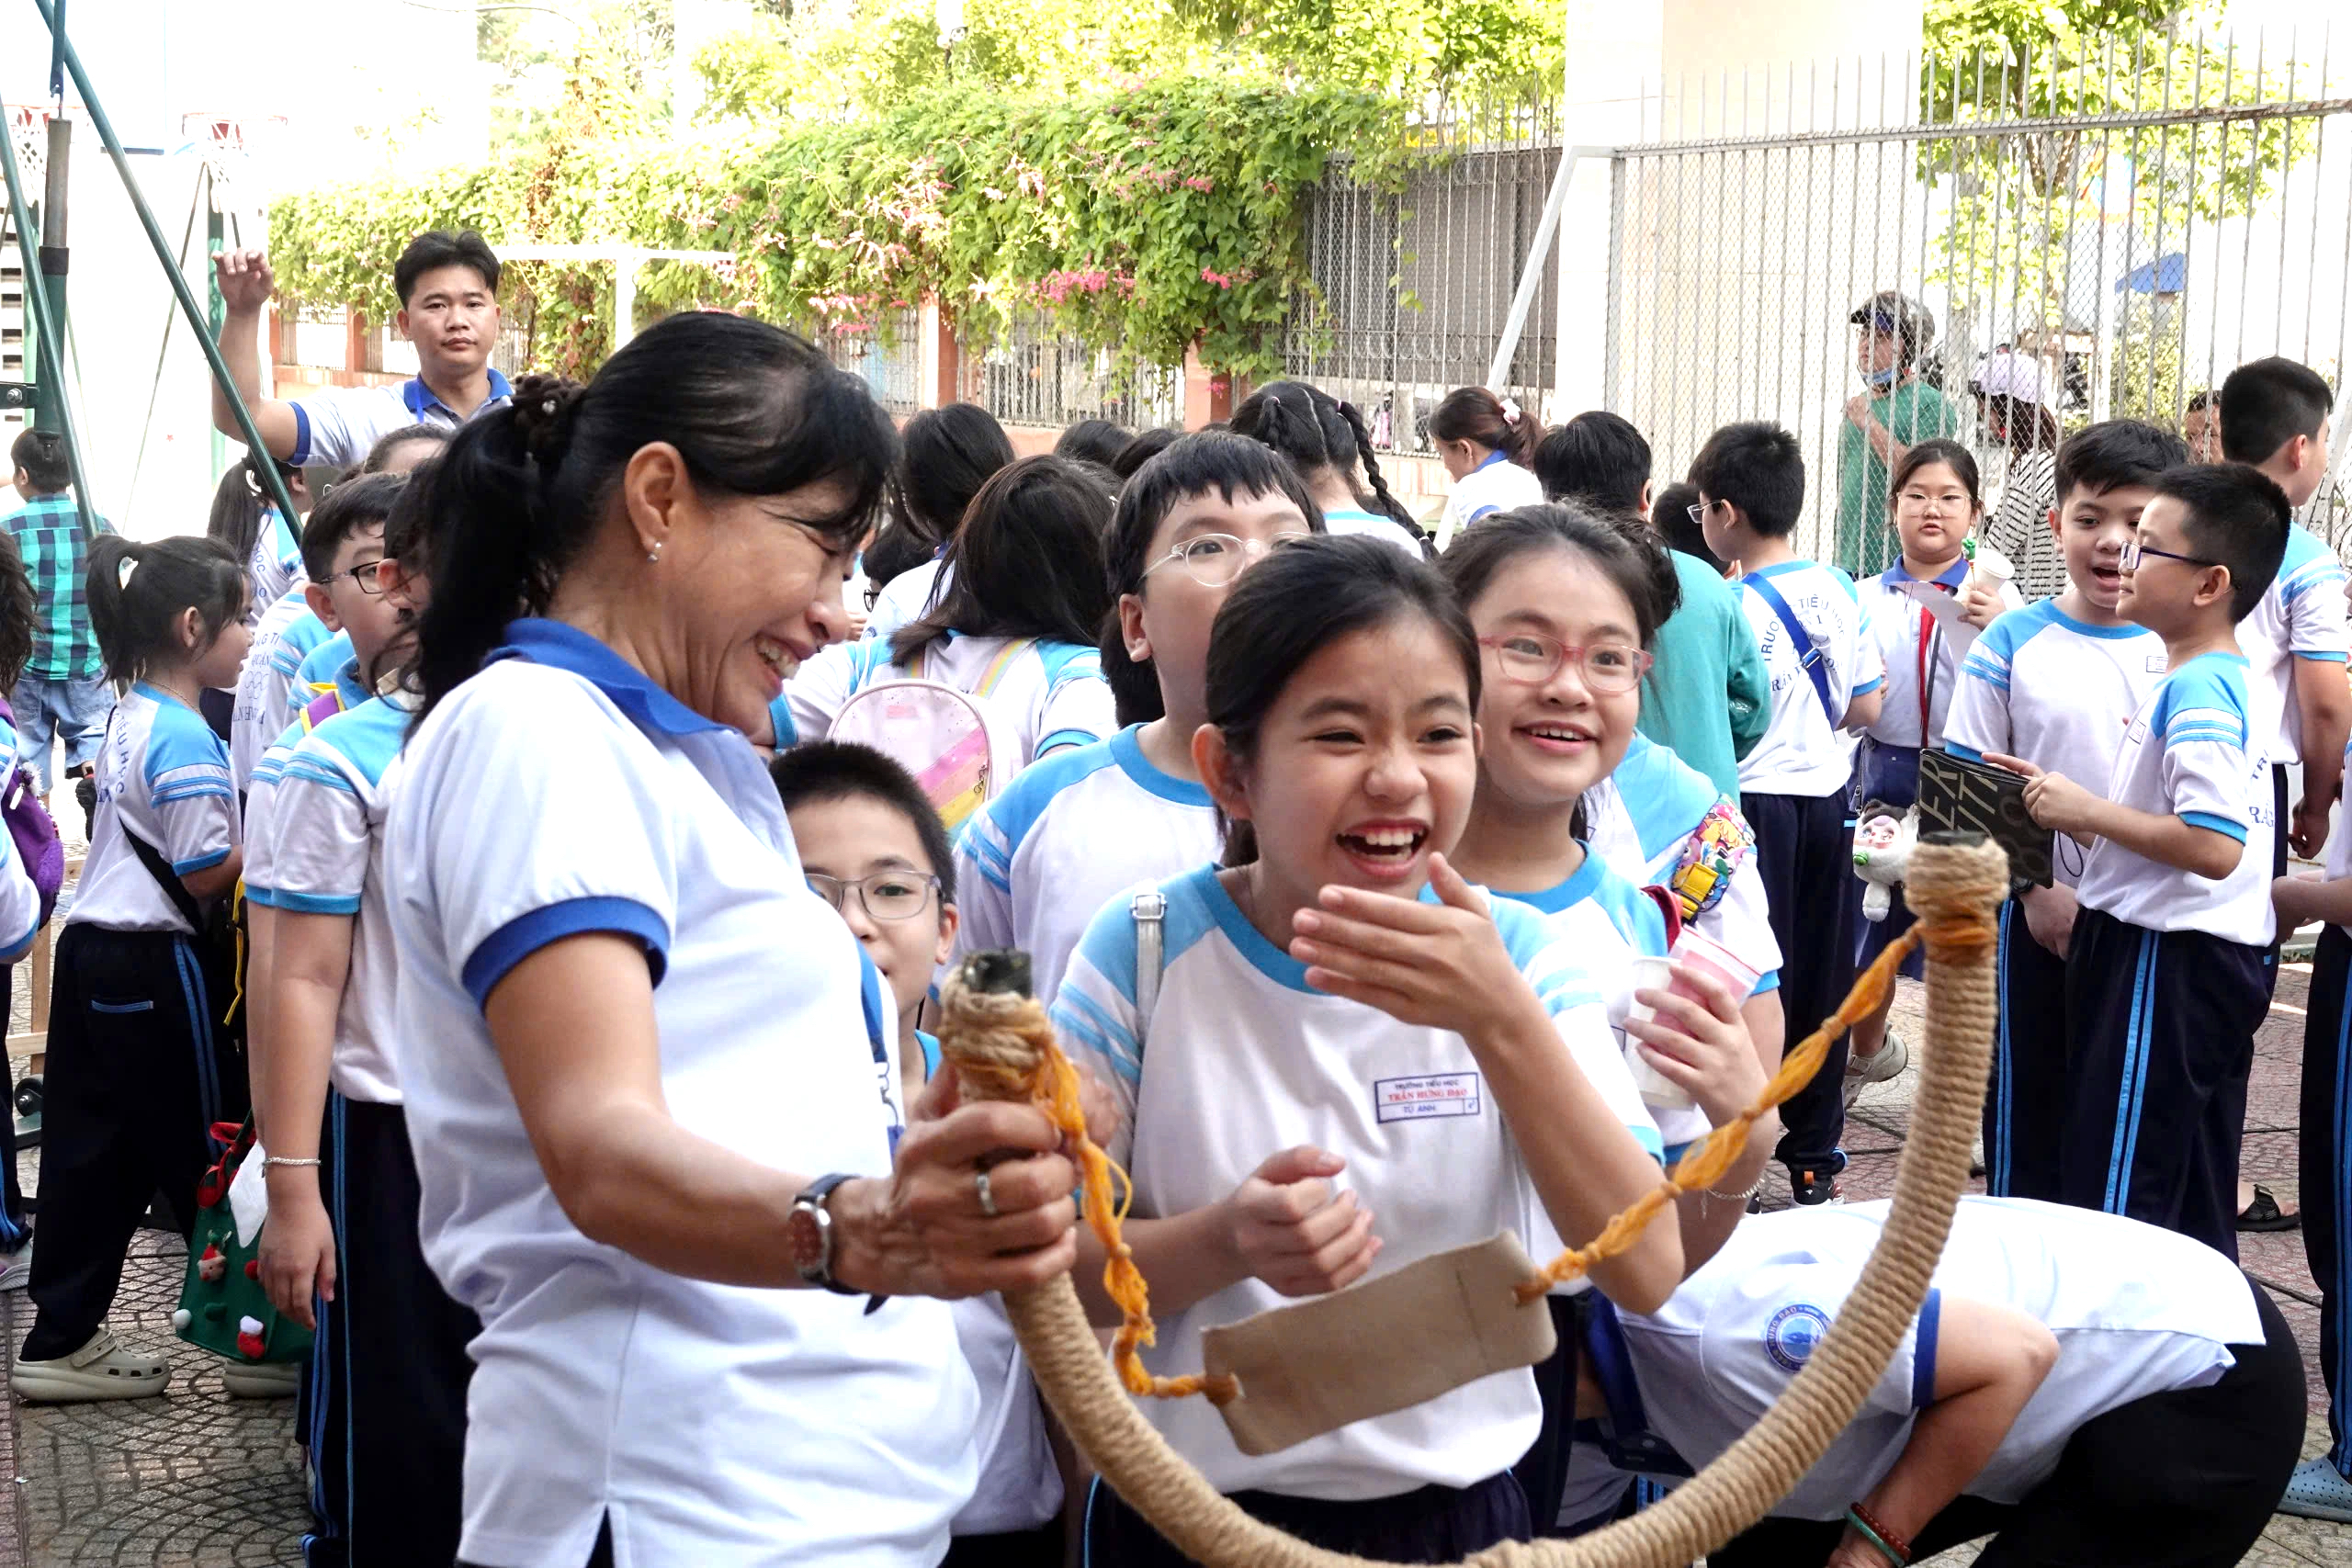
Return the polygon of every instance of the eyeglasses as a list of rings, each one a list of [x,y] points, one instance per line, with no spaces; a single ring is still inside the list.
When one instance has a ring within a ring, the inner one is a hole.
[[[371,597],[380,595],[384,591],[379,571],[384,557],[372,560],[363,561],[344,571],[332,574],[327,580],[328,585],[340,578],[348,577],[362,593]]]
[[[1543,634],[1523,632],[1478,638],[1479,646],[1494,652],[1503,676],[1530,685],[1549,682],[1566,664],[1574,663],[1587,687],[1597,693],[1622,694],[1634,690],[1654,663],[1651,655],[1631,645],[1609,643],[1577,648]]]
[[[1273,549],[1295,544],[1312,536],[1306,532],[1289,531],[1275,535],[1268,544],[1224,534],[1209,534],[1193,536],[1176,546],[1145,570],[1144,578],[1172,563],[1181,565],[1188,576],[1203,586],[1215,588],[1231,585],[1246,569]]]
[[[1693,503],[1687,506],[1686,511],[1693,525],[1702,527],[1707,514],[1714,506],[1724,504],[1723,501],[1718,500],[1702,503]]]
[[[859,879],[842,879],[814,873],[805,874],[808,884],[837,911],[843,911],[849,889],[855,888],[862,908],[873,919],[889,921],[910,919],[924,912],[942,880],[936,875],[888,870]]]
[[[2135,537],[2123,545],[2120,563],[2120,570],[2136,571],[2143,557],[2154,557],[2208,568],[2223,564],[2214,560],[2180,554],[2146,546]]]

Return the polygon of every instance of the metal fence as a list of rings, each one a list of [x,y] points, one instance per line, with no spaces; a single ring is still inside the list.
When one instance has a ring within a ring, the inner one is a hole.
[[[1389,452],[1429,454],[1428,418],[1446,391],[1485,379],[1564,146],[1547,93],[1536,101],[1499,109],[1485,105],[1430,119],[1418,132],[1433,156],[1396,194],[1360,186],[1345,161],[1335,160],[1308,204],[1306,244],[1315,293],[1297,300],[1281,346],[1284,371],[1359,406],[1370,424],[1375,446]],[[1555,289],[1540,291],[1501,390],[1533,412],[1547,407],[1556,375]]]
[[[816,340],[836,366],[862,377],[878,403],[894,414],[910,414],[921,406],[920,312],[910,307],[878,312],[872,320],[831,324],[817,330]]]
[[[1086,419],[1106,419],[1131,430],[1181,425],[1183,418],[1182,367],[1142,365],[1123,370],[1110,352],[1088,348],[1060,336],[1048,311],[1038,308],[1015,310],[1009,329],[992,344],[964,344],[958,360],[957,398],[985,406],[1005,424],[1060,426]]]
[[[1895,289],[1925,307],[1939,330],[1918,358],[1917,378],[1947,404],[1940,416],[1980,450],[1997,493],[2009,458],[1977,385],[1996,352],[2016,356],[1997,370],[2040,389],[2064,433],[2112,415],[2177,424],[2188,401],[2246,359],[2279,353],[2339,379],[2352,327],[2352,62],[2316,28],[2296,37],[2091,39],[2066,54],[1851,61],[1675,85],[1655,99],[1645,141],[1620,149],[1612,165],[1604,401],[1649,434],[1662,475],[1680,473],[1710,432],[1730,420],[1772,418],[1798,434],[1809,465],[1803,548],[1838,555],[1883,507],[1883,470],[1867,457],[1849,404],[1863,389],[1849,313],[1878,290]],[[2352,507],[2333,485],[2313,500],[2306,519],[2346,545]]]

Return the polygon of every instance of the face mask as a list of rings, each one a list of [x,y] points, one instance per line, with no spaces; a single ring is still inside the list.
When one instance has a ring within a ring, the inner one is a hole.
[[[1891,387],[1896,379],[1897,370],[1894,367],[1866,373],[1865,378],[1867,383],[1874,389],[1883,390]]]

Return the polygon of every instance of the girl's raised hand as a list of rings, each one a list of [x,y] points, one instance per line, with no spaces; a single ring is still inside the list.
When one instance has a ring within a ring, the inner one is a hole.
[[[1633,999],[1654,1010],[1653,1019],[1627,1018],[1623,1028],[1637,1043],[1643,1056],[1665,1077],[1691,1096],[1715,1127],[1726,1123],[1758,1098],[1768,1081],[1740,1009],[1743,1003],[1718,976],[1679,961],[1671,965],[1677,984],[1701,993],[1702,1001],[1674,992],[1637,989]]]
[[[1455,873],[1442,854],[1430,858],[1430,885],[1442,902],[1434,904],[1355,888],[1328,886],[1319,894],[1320,909],[1300,909],[1295,916],[1291,955],[1307,966],[1306,983],[1318,989],[1366,1003],[1405,1022],[1458,1032],[1476,1045],[1492,1025],[1518,1010],[1541,1007],[1506,948],[1483,895]]]

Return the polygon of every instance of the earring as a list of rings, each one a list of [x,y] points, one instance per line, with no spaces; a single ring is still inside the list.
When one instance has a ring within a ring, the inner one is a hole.
[[[658,564],[661,558],[662,542],[658,540],[649,547],[646,558],[649,562]]]

